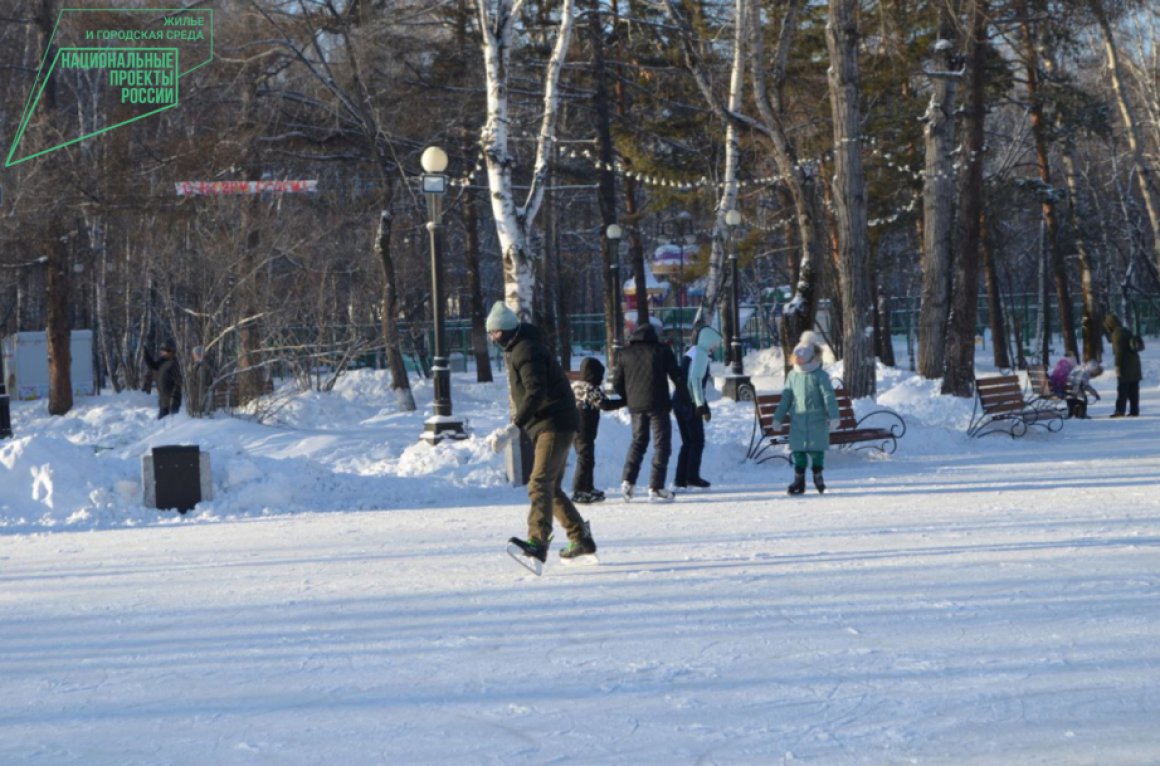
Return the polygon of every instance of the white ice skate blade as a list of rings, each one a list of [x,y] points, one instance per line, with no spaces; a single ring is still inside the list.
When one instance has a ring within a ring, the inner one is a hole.
[[[570,567],[575,566],[595,566],[600,564],[600,561],[596,554],[586,554],[581,556],[570,558],[561,558],[560,563],[564,566]]]

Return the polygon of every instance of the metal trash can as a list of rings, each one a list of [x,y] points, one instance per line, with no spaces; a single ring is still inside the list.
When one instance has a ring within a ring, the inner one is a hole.
[[[197,445],[171,445],[155,447],[142,458],[142,472],[145,506],[161,509],[175,509],[182,513],[189,511],[201,501],[212,499],[210,466],[208,453],[202,452]]]

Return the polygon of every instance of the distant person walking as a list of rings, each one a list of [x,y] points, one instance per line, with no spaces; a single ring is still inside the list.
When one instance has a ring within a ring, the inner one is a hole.
[[[1115,315],[1109,313],[1105,316],[1104,325],[1112,347],[1117,377],[1117,396],[1113,413],[1111,417],[1115,418],[1127,415],[1134,417],[1139,415],[1139,387],[1142,376],[1142,370],[1139,354],[1144,348],[1143,340],[1131,332],[1127,327],[1123,326]]]
[[[829,431],[839,423],[840,413],[830,377],[821,366],[821,350],[818,336],[813,331],[805,331],[792,353],[793,367],[787,375],[781,400],[772,417],[774,424],[783,422],[786,416],[790,417],[789,445],[791,449],[795,480],[786,488],[789,495],[799,495],[805,493],[805,469],[812,460],[813,481],[818,492],[823,493],[825,489],[823,474],[825,453],[829,445]]]
[[[671,502],[673,493],[665,487],[668,461],[671,454],[671,407],[668,381],[680,386],[678,363],[671,350],[660,342],[656,329],[652,324],[647,324],[633,331],[627,346],[623,349],[613,382],[614,391],[625,401],[631,414],[632,437],[622,474],[622,494],[625,501],[631,501],[644,456],[648,448],[651,433],[653,444],[653,458],[649,480],[649,502]]]
[[[534,446],[534,461],[528,484],[529,508],[527,541],[512,537],[509,542],[520,549],[525,556],[542,564],[547,558],[554,518],[565,528],[570,542],[560,553],[561,558],[569,559],[596,553],[597,548],[588,525],[560,486],[578,424],[577,409],[570,384],[559,362],[541,339],[540,331],[534,325],[520,322],[516,314],[502,302],[496,302],[487,318],[485,326],[491,340],[504,349],[512,408],[512,421],[506,430],[488,439],[498,453],[522,428]]]
[[[605,493],[594,486],[595,446],[602,411],[614,410],[624,406],[624,400],[608,398],[601,387],[605,370],[604,365],[595,357],[586,357],[581,361],[579,371],[580,379],[572,381],[571,385],[577,408],[579,422],[574,444],[577,459],[573,477],[573,502],[584,504],[599,502],[605,500]]]
[[[191,350],[192,367],[188,379],[188,408],[190,416],[199,417],[211,413],[214,408],[212,386],[215,375],[212,365],[205,357],[205,348],[199,345]]]
[[[174,342],[170,340],[162,344],[159,357],[154,357],[146,348],[143,353],[145,363],[154,373],[157,386],[159,413],[158,419],[180,412],[182,400],[182,374],[175,355],[176,349]]]
[[[722,340],[720,333],[712,327],[702,326],[695,330],[693,342],[688,350],[681,358],[679,365],[679,377],[683,383],[676,386],[672,399],[673,412],[676,417],[682,443],[678,455],[675,471],[674,484],[678,490],[689,487],[708,488],[712,485],[700,475],[705,439],[704,424],[710,421],[711,413],[705,394],[710,377],[710,353]]]

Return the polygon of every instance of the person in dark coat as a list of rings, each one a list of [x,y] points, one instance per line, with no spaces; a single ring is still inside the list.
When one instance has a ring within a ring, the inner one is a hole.
[[[668,461],[671,453],[671,407],[668,381],[680,386],[678,363],[672,351],[660,342],[655,326],[647,324],[633,331],[627,346],[622,351],[613,382],[614,391],[627,403],[632,421],[632,437],[622,474],[622,491],[625,501],[631,501],[651,432],[654,452],[649,481],[649,502],[670,502],[673,498],[672,492],[665,488]]]
[[[496,302],[486,321],[486,329],[492,341],[503,347],[506,359],[512,415],[506,437],[493,440],[493,446],[498,452],[515,434],[512,429],[523,429],[534,446],[534,461],[527,488],[530,504],[527,541],[512,537],[510,542],[521,549],[525,556],[544,562],[549,548],[554,518],[566,530],[570,543],[560,554],[565,559],[594,554],[597,548],[588,525],[561,487],[573,439],[578,427],[578,415],[571,387],[561,365],[541,338],[540,331],[533,325],[520,322],[515,313],[502,302]]]
[[[573,380],[571,384],[577,407],[579,424],[574,443],[577,459],[573,477],[572,502],[586,504],[598,502],[605,500],[604,492],[594,487],[595,445],[602,411],[614,410],[624,406],[624,400],[609,398],[601,388],[605,370],[604,365],[595,357],[585,357],[579,365],[580,380]]]
[[[1121,417],[1127,414],[1134,417],[1139,415],[1139,387],[1142,376],[1142,369],[1138,352],[1144,348],[1143,341],[1120,322],[1114,314],[1106,314],[1104,322],[1105,329],[1112,346],[1117,377],[1117,397],[1112,418]]]
[[[211,413],[214,408],[212,388],[214,373],[211,363],[206,359],[204,347],[198,345],[191,350],[192,368],[190,372],[188,383],[188,408],[190,416],[199,417]]]
[[[175,355],[176,349],[174,341],[165,341],[160,350],[160,356],[155,358],[146,348],[144,352],[144,361],[149,368],[154,371],[155,380],[157,385],[159,412],[158,419],[180,412],[182,400],[182,380],[181,371]]]

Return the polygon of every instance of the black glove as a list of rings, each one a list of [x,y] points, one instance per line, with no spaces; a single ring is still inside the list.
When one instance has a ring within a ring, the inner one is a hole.
[[[711,420],[711,413],[707,403],[699,406],[697,411],[706,423]]]

